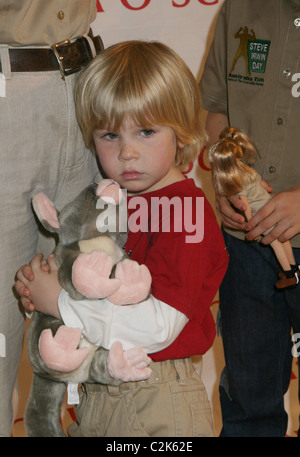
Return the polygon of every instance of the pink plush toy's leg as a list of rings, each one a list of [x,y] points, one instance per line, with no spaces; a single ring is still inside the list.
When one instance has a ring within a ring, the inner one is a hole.
[[[46,366],[56,371],[65,372],[69,372],[74,370],[80,366],[87,357],[89,352],[88,348],[82,348],[78,349],[78,345],[81,337],[81,330],[62,326],[57,331],[54,338],[50,329],[43,330],[40,336],[39,343],[39,349],[40,355]]]
[[[151,360],[143,350],[139,347],[136,347],[123,352],[121,342],[115,342],[110,349],[107,361],[108,370],[111,376],[124,382],[133,381],[138,381],[147,379],[151,376],[152,370],[147,366],[150,364]]]
[[[121,283],[120,287],[115,292],[108,296],[109,300],[118,305],[135,304],[146,299],[150,291],[152,278],[148,268],[144,265],[140,265],[135,261],[125,259],[117,265],[115,275],[115,277],[119,279]]]
[[[72,281],[75,288],[85,297],[99,299],[104,298],[113,293],[120,287],[120,279],[109,278],[113,265],[112,258],[106,253],[102,251],[93,251],[92,253],[88,254],[83,253],[78,256],[73,265],[72,272]]]

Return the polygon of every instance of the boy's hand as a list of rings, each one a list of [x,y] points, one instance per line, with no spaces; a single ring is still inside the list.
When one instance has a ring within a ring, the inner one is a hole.
[[[57,302],[61,287],[58,280],[58,269],[53,256],[49,256],[47,266],[45,266],[42,255],[36,255],[29,265],[22,266],[17,274],[18,280],[15,284],[15,288],[17,292],[21,297],[21,301],[26,311],[31,312],[35,309],[46,314],[48,314],[61,319],[58,309]]]
[[[30,264],[27,264],[20,267],[16,275],[16,280],[14,286],[15,291],[16,291],[25,310],[30,313],[34,311],[34,305],[29,298],[31,293],[30,288],[30,281],[34,280],[34,276],[32,268]],[[42,269],[43,258],[43,254],[37,254],[33,260],[39,261]]]
[[[248,240],[252,240],[261,235],[267,230],[273,226],[276,225],[271,232],[264,237],[261,241],[264,244],[270,244],[273,240],[277,239],[281,242],[287,241],[300,232],[300,185],[289,190],[280,193],[276,195],[256,213],[254,217],[247,223],[245,229],[250,232],[246,235]]]

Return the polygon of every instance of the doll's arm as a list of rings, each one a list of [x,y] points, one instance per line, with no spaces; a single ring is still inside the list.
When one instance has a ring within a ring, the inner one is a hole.
[[[252,210],[249,204],[247,197],[244,195],[240,195],[240,200],[244,203],[246,210],[245,208],[244,213],[246,217],[247,221],[249,221],[252,217]]]

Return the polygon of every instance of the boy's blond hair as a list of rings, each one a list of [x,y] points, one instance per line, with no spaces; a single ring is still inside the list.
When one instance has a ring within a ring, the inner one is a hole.
[[[177,151],[176,166],[183,166],[195,159],[205,141],[205,134],[201,108],[200,93],[196,80],[187,66],[175,52],[160,42],[128,41],[111,46],[103,51],[82,73],[78,80],[75,92],[76,110],[77,117],[86,145],[95,151],[93,132],[97,129],[108,128],[115,131],[119,128],[126,117],[145,128],[155,124],[171,127],[174,131],[178,140],[187,146]]]

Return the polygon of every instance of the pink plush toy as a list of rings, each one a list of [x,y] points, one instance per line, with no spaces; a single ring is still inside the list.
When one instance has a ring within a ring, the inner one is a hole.
[[[107,298],[116,305],[136,304],[146,298],[149,293],[151,284],[151,275],[146,266],[127,259],[123,249],[126,239],[122,233],[118,231],[102,232],[103,228],[99,226],[100,215],[104,209],[104,205],[99,205],[98,197],[106,204],[106,220],[111,217],[113,223],[120,222],[120,206],[124,199],[123,194],[118,184],[111,180],[105,179],[98,184],[92,205],[87,206],[86,194],[82,206],[81,213],[78,213],[78,198],[71,205],[76,209],[76,213],[70,214],[70,205],[67,206],[67,218],[65,218],[65,209],[59,214],[50,201],[44,194],[38,194],[33,201],[34,209],[40,220],[46,228],[50,228],[60,233],[60,240],[55,252],[55,256],[59,265],[59,277],[61,284],[73,298],[85,298],[96,299]],[[44,330],[41,335],[39,343],[40,354],[45,364],[53,369],[66,372],[71,371],[79,367],[88,354],[87,348],[77,349],[81,336],[76,329],[62,327],[58,335],[53,337],[51,330]],[[84,239],[76,240],[76,247],[70,244],[74,244],[74,231],[76,225]],[[89,239],[83,234],[89,231]],[[115,266],[114,277],[112,277],[112,271]],[[68,225],[72,219],[72,228]],[[81,219],[84,211],[85,220]],[[117,205],[119,210],[117,215]]]
[[[96,299],[107,298],[116,305],[136,304],[148,297],[151,285],[151,276],[147,267],[127,258],[123,248],[127,239],[127,232],[119,229],[125,225],[122,217],[127,217],[126,201],[118,184],[111,180],[102,180],[99,185],[93,184],[82,191],[73,201],[58,212],[48,198],[43,194],[38,194],[33,200],[33,207],[40,221],[46,229],[59,235],[59,241],[54,251],[55,259],[58,265],[58,278],[63,288],[80,304],[81,299]],[[28,333],[28,350],[29,358],[34,370],[34,378],[25,416],[25,424],[28,436],[64,436],[59,421],[59,411],[67,383],[77,384],[85,381],[116,385],[123,381],[147,379],[152,371],[147,366],[151,360],[139,347],[124,352],[120,344],[116,342],[109,351],[92,345],[81,334],[81,330],[65,327],[61,321],[34,311]],[[45,403],[47,397],[49,411],[42,410],[41,402]],[[42,427],[41,416],[46,414],[46,427]],[[53,400],[55,405],[53,414]]]

